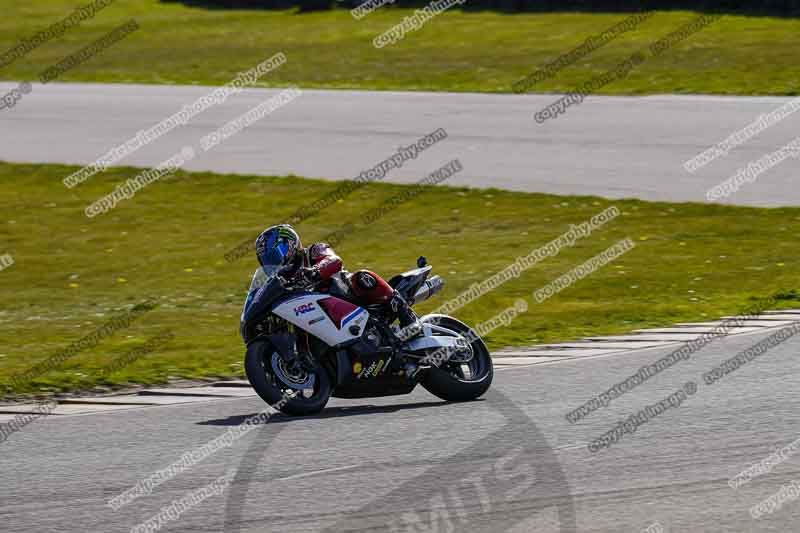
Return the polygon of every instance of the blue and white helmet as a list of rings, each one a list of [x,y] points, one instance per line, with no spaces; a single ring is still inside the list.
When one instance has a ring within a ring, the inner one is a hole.
[[[256,254],[261,265],[268,274],[276,271],[293,263],[302,248],[302,244],[299,235],[290,224],[281,224],[266,229],[257,239],[255,244],[256,248]]]

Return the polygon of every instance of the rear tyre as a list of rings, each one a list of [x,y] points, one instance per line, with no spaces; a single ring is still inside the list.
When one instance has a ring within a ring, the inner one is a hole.
[[[323,410],[332,393],[331,381],[327,371],[318,365],[312,373],[301,369],[297,371],[287,368],[269,341],[255,341],[248,346],[245,358],[245,369],[249,382],[261,398],[272,407],[290,415],[301,416],[315,414]]]
[[[446,362],[440,366],[429,369],[421,382],[424,388],[436,396],[447,401],[459,402],[475,400],[484,394],[489,388],[493,379],[493,366],[490,353],[484,342],[473,332],[475,340],[470,343],[473,353],[473,359],[467,363]],[[437,324],[466,336],[472,330],[469,326],[453,318],[442,315],[433,315],[425,319],[436,320]]]

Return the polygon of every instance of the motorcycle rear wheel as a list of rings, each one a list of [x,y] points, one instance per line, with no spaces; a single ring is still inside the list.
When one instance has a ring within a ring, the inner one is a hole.
[[[489,388],[493,379],[493,366],[490,353],[482,339],[476,335],[476,339],[471,344],[473,359],[467,363],[446,362],[439,367],[434,367],[428,370],[421,383],[426,390],[443,400],[457,402],[472,401],[483,395]],[[470,327],[454,318],[442,315],[434,315],[429,318],[435,320],[437,324],[465,336],[471,331]]]
[[[261,340],[250,343],[245,358],[245,371],[251,385],[261,398],[271,406],[289,415],[300,416],[316,414],[323,410],[330,398],[332,391],[331,381],[327,371],[320,366],[316,367],[313,373],[303,376],[291,374],[283,367],[280,357],[270,342],[265,340]],[[298,388],[298,383],[311,382],[310,388]]]

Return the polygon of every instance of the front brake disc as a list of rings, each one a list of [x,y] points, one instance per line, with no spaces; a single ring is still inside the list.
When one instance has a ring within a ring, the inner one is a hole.
[[[289,368],[289,363],[285,362],[277,351],[272,354],[271,363],[272,369],[281,382],[295,390],[300,390],[313,389],[315,382],[315,374],[307,371],[298,365],[294,368]]]

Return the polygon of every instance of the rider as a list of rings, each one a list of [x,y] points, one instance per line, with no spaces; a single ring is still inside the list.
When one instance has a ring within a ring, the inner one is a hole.
[[[402,329],[417,323],[418,317],[402,296],[377,274],[368,270],[360,270],[351,274],[342,269],[342,261],[328,244],[320,242],[303,249],[299,235],[290,224],[280,224],[267,229],[256,239],[256,254],[261,265],[266,270],[278,270],[278,274],[285,279],[307,281],[318,290],[329,290],[333,277],[341,272],[343,279],[358,301],[367,305],[378,304],[386,306],[398,317]]]

